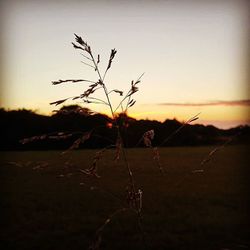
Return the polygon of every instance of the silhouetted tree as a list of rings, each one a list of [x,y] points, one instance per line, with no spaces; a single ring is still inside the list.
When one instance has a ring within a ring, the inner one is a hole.
[[[22,109],[16,110],[6,110],[0,107],[0,117],[2,128],[0,132],[1,139],[0,150],[33,149],[41,149],[45,150],[54,149],[67,149],[77,137],[79,133],[85,132],[94,129],[93,136],[80,147],[90,148],[103,147],[111,143],[115,144],[116,140],[116,131],[114,127],[113,120],[108,116],[94,112],[87,108],[76,105],[72,105],[63,107],[51,116],[40,115],[31,110]],[[230,137],[238,135],[236,139],[231,143],[249,143],[250,139],[250,127],[248,126],[234,128],[226,130],[219,129],[211,125],[207,126],[201,125],[186,125],[182,130],[163,145],[162,146],[206,145],[222,143]],[[127,114],[124,113],[117,115],[116,120],[117,124],[122,124],[121,131],[125,139],[124,142],[127,147],[143,146],[141,139],[145,132],[153,129],[155,132],[155,137],[153,141],[153,145],[160,145],[163,139],[167,137],[177,129],[181,127],[182,123],[176,120],[170,120],[168,119],[163,122],[148,120],[137,120],[128,116]],[[72,136],[64,141],[58,140],[49,140],[35,141],[29,144],[22,145],[20,142],[21,139],[40,135],[57,133],[62,132],[72,133]]]

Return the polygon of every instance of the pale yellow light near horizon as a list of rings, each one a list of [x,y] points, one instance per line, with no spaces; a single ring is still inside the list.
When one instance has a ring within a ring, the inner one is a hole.
[[[69,44],[74,40],[73,33],[79,34],[90,43],[94,51],[101,54],[101,66],[105,68],[111,48],[116,48],[118,52],[111,69],[106,79],[109,87],[125,90],[129,88],[130,81],[137,78],[141,73],[145,72],[136,97],[137,103],[131,110],[130,114],[135,117],[162,120],[176,118],[181,121],[189,118],[195,114],[201,112],[200,122],[207,124],[211,123],[222,127],[226,127],[249,122],[249,106],[232,106],[180,107],[161,105],[165,103],[195,103],[218,100],[240,100],[250,98],[245,88],[247,72],[247,14],[245,1],[182,1],[116,1],[106,1],[38,2],[28,1],[6,1],[2,4],[3,34],[3,58],[4,64],[2,68],[3,76],[1,80],[2,91],[1,106],[12,109],[23,108],[35,110],[43,114],[50,114],[55,107],[50,106],[49,102],[80,94],[86,89],[86,83],[51,86],[51,80],[78,78],[98,79],[92,69],[85,66],[80,62],[84,58]],[[99,112],[108,113],[108,108],[91,105],[89,107]],[[117,97],[113,96],[115,104],[119,102]],[[101,98],[103,93],[97,93]]]

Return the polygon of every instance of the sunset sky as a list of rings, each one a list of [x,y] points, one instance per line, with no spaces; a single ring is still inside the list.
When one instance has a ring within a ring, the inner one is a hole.
[[[198,123],[211,124],[223,128],[227,128],[241,124],[249,124],[250,102],[247,80],[248,27],[247,1],[236,0],[198,1],[193,0],[117,1],[89,1],[85,0],[63,1],[22,1],[6,0],[1,2],[1,98],[0,106],[9,109],[27,108],[42,114],[50,114],[55,108],[50,102],[81,94],[88,87],[87,83],[52,85],[51,81],[62,79],[82,79],[99,80],[93,69],[81,63],[84,59],[77,50],[73,49],[74,33],[79,35],[90,44],[95,55],[101,54],[101,68],[105,70],[112,47],[118,51],[106,79],[107,88],[126,90],[130,87],[131,80],[136,80],[144,71],[145,73],[139,86],[139,92],[135,94],[136,103],[131,109],[129,114],[137,119],[144,118],[162,120],[175,118],[181,121],[186,120],[201,111]],[[98,105],[87,106],[95,111],[107,113],[108,108]],[[114,106],[118,101],[118,96],[113,95]],[[103,98],[103,92],[98,92],[97,96]]]

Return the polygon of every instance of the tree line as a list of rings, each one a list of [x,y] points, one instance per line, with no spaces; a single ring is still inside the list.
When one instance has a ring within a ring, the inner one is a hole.
[[[122,135],[124,139],[125,147],[144,147],[142,138],[144,133],[150,130],[154,130],[153,146],[195,146],[220,144],[234,137],[231,143],[236,144],[249,143],[250,135],[250,126],[240,126],[226,130],[220,129],[210,125],[194,125],[186,124],[184,127],[181,121],[167,119],[163,122],[152,120],[137,120],[124,114],[117,115],[115,123],[110,117],[99,113],[96,113],[87,108],[83,108],[77,105],[63,106],[59,111],[50,116],[41,115],[27,109],[11,110],[0,109],[0,120],[2,124],[0,150],[64,150],[68,148],[79,138],[88,133],[89,137],[85,142],[79,145],[79,148],[100,148],[116,144],[117,138],[116,123],[122,124]],[[183,126],[179,133],[174,134],[182,125]],[[164,143],[162,142],[170,136],[169,140]]]

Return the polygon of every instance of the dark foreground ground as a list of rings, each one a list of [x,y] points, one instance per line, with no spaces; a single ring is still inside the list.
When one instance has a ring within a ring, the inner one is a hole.
[[[137,218],[133,212],[129,211],[117,214],[105,228],[102,234],[101,249],[166,249],[215,250],[250,249],[249,210],[249,181],[250,167],[248,155],[250,151],[248,146],[227,146],[214,154],[209,162],[201,168],[200,163],[214,147],[176,148],[164,148],[160,150],[162,164],[165,170],[165,175],[161,174],[152,158],[151,149],[128,149],[128,158],[136,180],[137,188],[143,189],[143,224],[144,238],[138,227]],[[73,152],[70,156],[60,156],[60,152],[56,151],[38,152],[1,152],[1,245],[1,249],[34,250],[79,250],[88,249],[89,244],[93,241],[96,231],[114,211],[123,207],[126,194],[125,190],[128,182],[127,174],[122,161],[117,163],[113,161],[114,151],[107,151],[99,163],[98,172],[102,178],[89,177],[78,170],[89,167],[96,151],[86,150]],[[71,163],[64,165],[68,157],[72,157]],[[198,171],[192,171],[203,168],[204,172]]]

